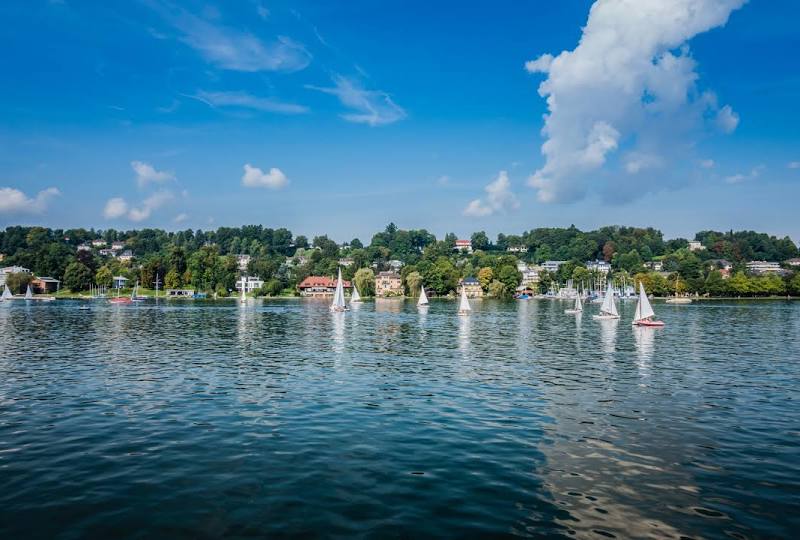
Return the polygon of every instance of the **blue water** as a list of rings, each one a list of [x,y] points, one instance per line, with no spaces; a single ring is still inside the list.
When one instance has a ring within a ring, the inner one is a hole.
[[[347,314],[330,314],[324,301],[286,300],[248,304],[179,301],[123,306],[93,303],[90,311],[80,311],[77,301],[0,305],[0,538],[242,538],[265,537],[404,538],[434,537],[639,538],[794,538],[800,524],[800,304],[787,302],[720,302],[653,306],[667,325],[662,329],[632,329],[633,303],[622,305],[620,323],[592,321],[593,306],[580,318],[562,313],[570,305],[556,301],[474,302],[471,317],[457,317],[455,302],[435,301],[424,315],[409,301],[366,302]]]

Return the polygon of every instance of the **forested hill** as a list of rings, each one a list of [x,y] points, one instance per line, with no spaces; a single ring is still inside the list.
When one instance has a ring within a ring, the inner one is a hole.
[[[426,230],[402,230],[391,224],[373,236],[368,243],[356,239],[340,244],[323,235],[310,239],[283,228],[273,229],[255,225],[239,227],[221,227],[213,231],[191,230],[172,232],[155,229],[121,231],[115,230],[56,229],[12,226],[0,233],[0,253],[5,257],[0,266],[19,265],[30,269],[36,275],[52,276],[63,280],[70,265],[81,277],[71,282],[77,287],[93,282],[107,281],[109,275],[124,274],[149,284],[156,273],[167,278],[173,286],[192,286],[201,290],[230,290],[238,274],[235,255],[251,255],[247,271],[264,279],[274,291],[291,288],[308,275],[333,275],[341,257],[353,260],[343,271],[349,280],[359,267],[387,268],[390,260],[403,262],[403,277],[414,270],[429,275],[448,274],[441,287],[451,286],[454,279],[477,274],[481,268],[490,267],[497,276],[504,267],[515,266],[517,258],[529,263],[558,260],[571,262],[555,279],[569,278],[568,273],[594,259],[609,261],[615,271],[632,275],[643,271],[647,262],[660,261],[664,270],[697,282],[708,277],[709,266],[702,263],[722,259],[730,261],[735,271],[743,269],[744,262],[754,260],[782,262],[798,256],[798,246],[788,237],[781,238],[751,231],[700,231],[693,238],[702,244],[702,249],[690,251],[688,239],[665,240],[660,230],[610,225],[590,232],[574,228],[537,228],[518,235],[499,234],[493,241],[482,231],[471,234],[472,247],[477,252],[471,256],[453,250],[457,236],[451,233],[440,240]],[[99,250],[119,241],[133,256],[133,260],[124,263],[114,256],[103,256]],[[102,239],[107,246],[94,245],[91,249],[77,249]],[[512,285],[511,271],[506,271],[508,286]]]

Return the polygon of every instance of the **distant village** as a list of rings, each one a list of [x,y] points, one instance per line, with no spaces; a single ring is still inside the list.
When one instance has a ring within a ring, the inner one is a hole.
[[[664,240],[656,229],[609,227],[585,233],[576,229],[536,229],[519,236],[501,235],[492,243],[482,231],[467,239],[448,234],[442,241],[423,230],[402,231],[391,224],[365,247],[359,240],[339,244],[323,236],[308,240],[282,229],[274,230],[254,226],[210,232],[118,231],[57,231],[41,228],[10,227],[0,234],[0,264],[0,288],[8,284],[16,295],[29,285],[36,294],[65,294],[97,289],[125,291],[137,285],[141,291],[156,291],[168,298],[224,297],[241,293],[264,296],[326,297],[334,295],[337,268],[343,270],[343,287],[349,291],[355,284],[363,296],[386,297],[415,296],[422,285],[429,296],[448,296],[463,288],[470,298],[542,294],[565,286],[598,288],[609,280],[631,284],[641,280],[653,295],[686,294],[713,296],[746,296],[800,294],[800,258],[794,242],[758,233],[699,233],[695,240]],[[765,258],[744,259],[745,254],[792,255],[775,261]],[[555,254],[571,256],[555,259],[546,256]],[[578,258],[574,255],[585,253],[593,258]]]

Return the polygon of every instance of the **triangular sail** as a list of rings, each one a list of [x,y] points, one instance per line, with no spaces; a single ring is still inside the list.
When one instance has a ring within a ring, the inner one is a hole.
[[[600,309],[600,313],[614,316],[618,316],[613,290],[611,283],[609,283],[603,302]]]
[[[418,306],[428,305],[428,300],[424,287],[422,285],[420,295],[417,304]]]
[[[341,269],[339,269],[337,283],[335,292],[333,300],[331,307],[332,309],[341,310],[345,308],[345,303],[343,285],[341,273]]]
[[[359,292],[354,282],[353,285],[353,292],[351,296],[351,302],[359,302],[361,299]]]
[[[242,303],[246,303],[247,299],[246,294],[246,280],[245,276],[242,276],[241,285],[241,293],[240,302]]]
[[[634,320],[646,319],[654,316],[655,314],[649,301],[642,283],[640,282],[639,300],[637,306],[637,313]]]
[[[30,285],[28,285],[27,288],[25,296],[25,299],[28,300],[32,299],[33,297],[32,291]]]
[[[459,312],[467,312],[471,311],[471,307],[468,300],[465,289],[462,284],[461,298],[459,308]]]
[[[574,310],[577,311],[582,311],[583,309],[582,303],[580,294],[575,299],[575,303]]]
[[[2,295],[2,299],[7,300],[12,299],[13,295],[7,284],[6,284]]]

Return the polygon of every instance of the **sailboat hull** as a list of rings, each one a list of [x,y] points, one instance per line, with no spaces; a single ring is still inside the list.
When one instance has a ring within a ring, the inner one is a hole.
[[[577,314],[582,313],[582,310],[570,309],[565,309],[564,312],[566,314]]]
[[[632,322],[633,326],[648,327],[662,327],[666,324],[662,321],[642,320]]]

